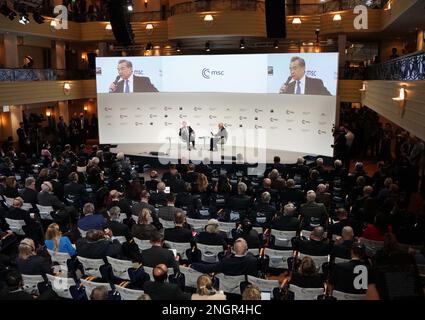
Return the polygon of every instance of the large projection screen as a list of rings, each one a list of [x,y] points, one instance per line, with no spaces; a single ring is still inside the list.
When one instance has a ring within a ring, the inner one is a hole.
[[[96,59],[99,129],[100,144],[147,144],[157,147],[157,151],[182,145],[179,131],[184,121],[193,129],[197,145],[208,148],[211,135],[217,133],[219,123],[223,123],[228,134],[226,147],[252,148],[287,151],[328,156],[333,156],[333,128],[335,124],[338,59],[338,53],[301,54],[263,54],[142,57],[108,57]]]

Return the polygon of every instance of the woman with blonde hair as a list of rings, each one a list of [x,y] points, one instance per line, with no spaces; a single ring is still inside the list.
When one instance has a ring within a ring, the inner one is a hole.
[[[198,277],[197,282],[197,289],[195,294],[193,294],[191,300],[226,300],[226,296],[221,292],[216,292],[213,287],[211,278],[207,275],[202,275]]]
[[[54,252],[67,253],[71,256],[74,256],[76,253],[76,251],[72,245],[70,239],[67,237],[62,235],[58,224],[53,223],[48,226],[45,235],[45,244],[48,249],[54,251]]]
[[[131,232],[133,236],[141,240],[150,240],[152,233],[157,230],[153,224],[152,225],[153,220],[152,218],[151,211],[150,210],[146,208],[142,208],[139,212],[137,224],[134,224],[132,227]]]
[[[202,173],[199,173],[196,181],[192,186],[192,194],[196,194],[200,195],[201,200],[203,206],[208,206],[209,204],[211,192],[211,187],[209,184],[208,179],[206,175]]]
[[[47,273],[51,273],[51,269],[52,265],[51,261],[48,257],[37,255],[35,245],[33,240],[29,238],[26,238],[21,241],[19,245],[18,250],[19,255],[16,261],[17,267],[21,274],[36,275],[42,275]]]

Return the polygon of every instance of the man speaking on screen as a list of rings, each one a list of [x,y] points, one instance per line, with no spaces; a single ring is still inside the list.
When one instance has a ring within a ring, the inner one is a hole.
[[[311,95],[325,95],[330,96],[331,94],[324,85],[322,79],[311,78],[305,75],[306,64],[304,59],[299,57],[293,57],[290,62],[290,76],[285,83],[281,86],[279,94]]]
[[[220,141],[221,144],[225,144],[227,140],[228,134],[226,128],[225,128],[223,123],[219,123],[218,126],[219,129],[217,133],[215,134],[211,133],[213,137],[210,140],[210,151],[216,151],[218,150],[217,145]]]
[[[110,85],[109,90],[110,93],[122,93],[145,92],[158,92],[157,88],[153,85],[148,77],[135,76],[133,72],[133,66],[131,61],[127,60],[120,60],[117,67],[118,75],[113,83]]]

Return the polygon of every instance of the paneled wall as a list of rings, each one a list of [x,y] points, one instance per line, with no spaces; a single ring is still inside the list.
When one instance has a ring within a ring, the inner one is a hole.
[[[338,83],[338,94],[340,102],[361,102],[361,94],[360,90],[362,87],[363,81],[361,80],[339,80]]]
[[[367,84],[367,89],[362,98],[362,103],[375,111],[379,114],[425,141],[425,81],[398,82],[394,81],[369,81]],[[407,97],[406,106],[402,108],[399,103],[391,99],[398,96],[401,85],[404,85],[407,90]]]

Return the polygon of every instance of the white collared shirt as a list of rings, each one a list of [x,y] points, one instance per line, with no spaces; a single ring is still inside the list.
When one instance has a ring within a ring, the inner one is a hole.
[[[301,93],[303,96],[305,93],[305,89],[306,79],[305,74],[302,79],[298,80],[300,81]],[[297,90],[297,81],[295,80],[293,81],[295,85],[294,88],[294,94],[296,94]]]
[[[133,88],[134,90],[134,74],[133,74],[126,80],[128,80],[129,88],[129,93],[133,93],[134,92]],[[124,81],[123,84],[123,93],[125,93],[126,81],[125,79],[121,79]]]

